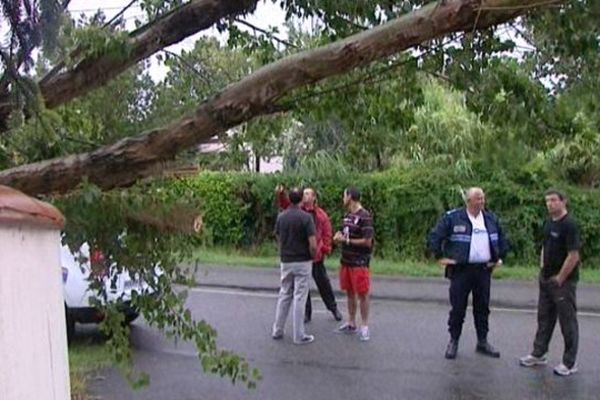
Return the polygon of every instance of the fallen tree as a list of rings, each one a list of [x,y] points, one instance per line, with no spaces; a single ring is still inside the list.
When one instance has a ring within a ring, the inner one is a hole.
[[[91,152],[21,166],[0,172],[0,183],[14,187],[32,195],[66,192],[75,188],[84,178],[103,189],[127,186],[141,178],[156,174],[156,165],[173,159],[179,152],[197,145],[226,130],[258,116],[283,111],[277,101],[294,90],[333,76],[340,75],[353,69],[402,51],[426,41],[456,32],[469,32],[479,29],[483,29],[509,21],[541,5],[561,4],[560,0],[540,3],[534,0],[519,1],[511,0],[489,0],[481,2],[473,0],[452,0],[428,5],[382,25],[319,48],[298,53],[265,66],[248,76],[226,88],[220,93],[200,105],[194,113],[167,126],[155,129],[135,137],[130,137]]]

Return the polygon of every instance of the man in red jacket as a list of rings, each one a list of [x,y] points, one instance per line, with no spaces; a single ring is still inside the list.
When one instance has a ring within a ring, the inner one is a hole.
[[[332,227],[329,217],[325,211],[317,205],[317,196],[314,188],[306,187],[303,192],[302,209],[312,215],[315,223],[316,229],[317,251],[313,260],[312,275],[321,296],[326,307],[333,315],[337,321],[341,321],[343,317],[338,308],[329,278],[324,265],[324,257],[332,252]],[[290,202],[286,192],[282,186],[278,186],[276,190],[278,207],[285,209],[289,206]],[[310,322],[312,315],[312,306],[309,292],[306,304],[305,317],[305,322]]]

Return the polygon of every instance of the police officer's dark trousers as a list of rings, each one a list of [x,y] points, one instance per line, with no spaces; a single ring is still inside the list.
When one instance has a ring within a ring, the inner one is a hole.
[[[337,306],[331,283],[324,265],[323,260],[318,262],[314,262],[312,268],[312,275],[326,308],[333,313],[337,309]],[[305,316],[310,319],[312,315],[312,305],[309,291],[309,293],[306,304]]]
[[[458,340],[460,337],[468,303],[469,294],[473,293],[473,316],[477,334],[478,342],[487,342],[490,293],[491,273],[491,269],[487,267],[487,264],[463,264],[448,267],[448,276],[450,280],[449,298],[450,298],[451,309],[448,322],[449,330],[452,339]]]
[[[576,283],[568,280],[559,287],[557,283],[553,280],[540,277],[539,281],[538,320],[538,326],[534,342],[534,348],[533,355],[539,357],[543,356],[548,350],[549,343],[556,325],[557,317],[559,322],[560,327],[564,340],[564,347],[563,362],[568,368],[572,368],[576,361],[578,346],[578,327],[576,301]]]

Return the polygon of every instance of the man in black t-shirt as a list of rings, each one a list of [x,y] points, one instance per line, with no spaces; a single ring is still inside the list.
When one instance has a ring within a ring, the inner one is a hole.
[[[520,359],[520,365],[527,367],[547,364],[546,354],[552,334],[554,330],[557,318],[564,338],[564,351],[562,363],[554,368],[555,374],[562,376],[569,376],[577,371],[576,359],[578,347],[578,328],[576,304],[576,286],[578,279],[579,252],[581,244],[577,225],[567,210],[567,200],[564,194],[552,188],[545,193],[545,200],[550,218],[545,222],[543,247],[541,251],[540,265],[541,269],[539,281],[538,326],[531,354]]]

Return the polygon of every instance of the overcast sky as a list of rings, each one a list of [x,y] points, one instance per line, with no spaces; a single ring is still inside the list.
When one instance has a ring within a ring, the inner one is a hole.
[[[109,20],[126,6],[131,0],[71,0],[69,9],[73,17],[77,17],[81,14],[92,15],[100,9],[104,12]],[[285,15],[279,6],[268,0],[259,2],[256,12],[244,18],[246,20],[256,26],[265,29],[271,26],[278,26],[281,32],[285,32],[283,25],[285,19]],[[178,52],[182,49],[191,49],[200,35],[208,35],[217,36],[222,38],[214,27],[199,34],[189,37],[178,44],[167,48],[171,51]],[[124,15],[128,29],[135,28],[135,19],[138,18],[144,19],[145,15],[138,5],[134,5],[128,9]],[[153,60],[150,70],[152,77],[156,80],[160,80],[166,73],[166,69]],[[246,28],[240,25],[240,29],[246,29]],[[284,33],[278,35],[284,37]]]

